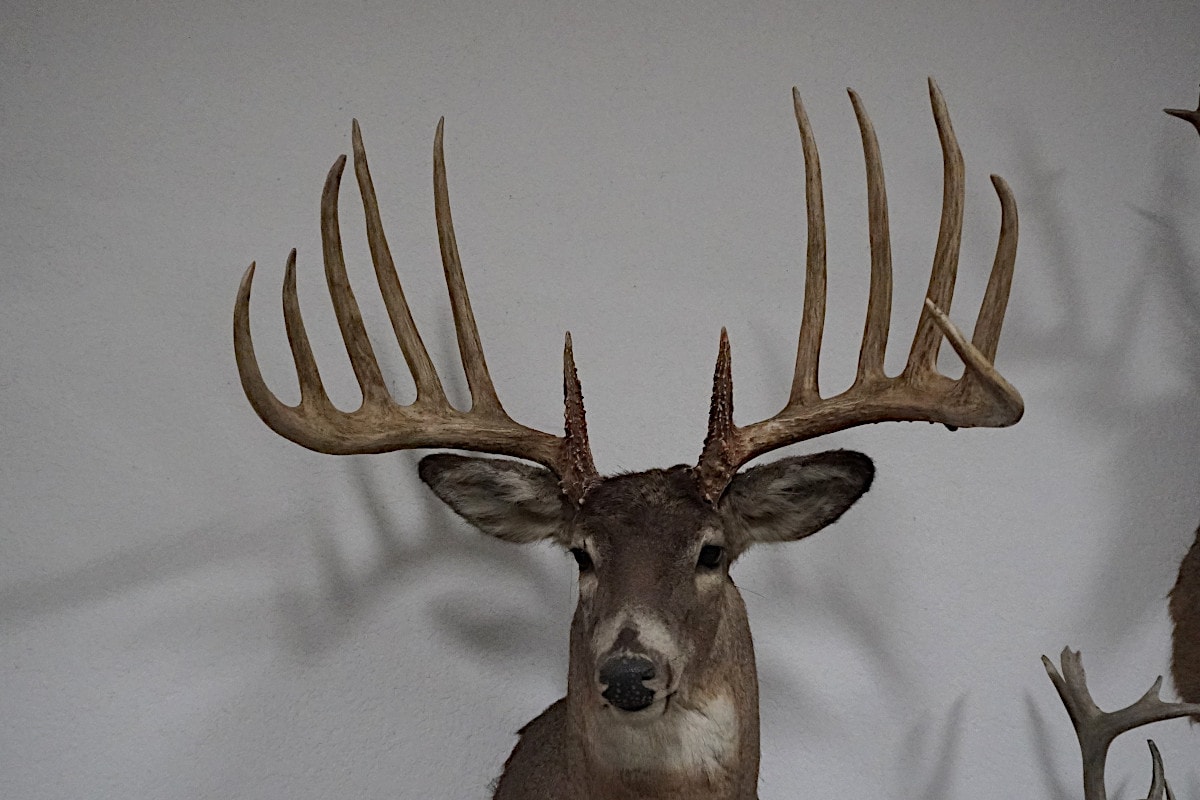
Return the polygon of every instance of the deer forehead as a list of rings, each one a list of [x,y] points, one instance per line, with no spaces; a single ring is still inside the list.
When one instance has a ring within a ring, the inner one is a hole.
[[[683,466],[616,476],[606,479],[590,494],[576,519],[576,529],[585,536],[592,538],[602,547],[617,548],[623,551],[667,552],[719,534],[721,523],[716,512],[701,496],[691,471]]]
[[[610,566],[634,567],[639,564],[659,563],[664,567],[677,561],[691,569],[694,565],[696,550],[704,544],[723,543],[724,533],[719,526],[700,521],[683,519],[651,520],[631,526],[606,525],[602,522],[593,523],[581,528],[585,543],[592,552]]]

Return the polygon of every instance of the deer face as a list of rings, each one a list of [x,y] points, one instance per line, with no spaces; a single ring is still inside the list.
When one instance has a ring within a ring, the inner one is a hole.
[[[579,599],[571,631],[571,684],[590,705],[621,718],[647,717],[664,712],[673,696],[685,704],[704,688],[733,677],[709,674],[737,662],[739,655],[729,651],[741,637],[746,613],[728,571],[732,562],[754,543],[791,541],[812,534],[834,521],[868,489],[874,472],[868,457],[848,450],[784,459],[739,473],[716,504],[705,501],[693,470],[683,466],[608,477],[595,486],[577,508],[560,490],[557,477],[545,469],[514,461],[439,454],[421,460],[420,476],[442,500],[481,531],[515,543],[551,539],[572,553],[579,569]]]

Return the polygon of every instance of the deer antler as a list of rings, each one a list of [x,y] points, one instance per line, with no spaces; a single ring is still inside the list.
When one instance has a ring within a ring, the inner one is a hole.
[[[1163,110],[1168,114],[1187,121],[1195,127],[1198,133],[1200,133],[1200,102],[1197,109],[1193,110],[1169,108]]]
[[[1061,654],[1061,674],[1047,656],[1041,656],[1044,666],[1062,700],[1076,731],[1081,750],[1085,800],[1106,800],[1104,778],[1105,764],[1109,746],[1120,734],[1151,723],[1200,713],[1200,704],[1164,703],[1159,696],[1163,677],[1158,677],[1150,689],[1136,702],[1117,711],[1105,712],[1096,705],[1088,689],[1080,652],[1066,647]],[[1161,791],[1171,792],[1161,776],[1161,761],[1155,745],[1151,742],[1152,759],[1157,763],[1150,798],[1161,798]],[[1160,794],[1154,793],[1161,783]]]
[[[346,349],[363,396],[361,408],[348,413],[334,407],[322,384],[300,314],[296,290],[294,249],[288,257],[283,288],[284,319],[300,385],[301,399],[297,406],[284,405],[266,386],[255,357],[249,323],[249,299],[255,267],[252,263],[242,279],[234,312],[234,349],[242,385],[251,405],[267,425],[283,436],[314,451],[332,454],[378,453],[413,448],[447,447],[513,456],[543,464],[559,476],[564,492],[577,504],[598,478],[588,443],[581,390],[573,359],[570,334],[564,345],[565,436],[560,437],[518,424],[504,411],[490,377],[462,272],[449,205],[443,149],[443,121],[438,124],[434,145],[435,214],[442,258],[462,362],[471,394],[472,408],[464,413],[451,406],[411,315],[385,237],[357,120],[352,125],[354,164],[364,209],[368,242],[379,285],[395,334],[416,386],[416,399],[410,406],[397,405],[387,389],[346,273],[338,219],[338,193],[346,156],[338,157],[327,176],[321,202],[321,229],[326,280]]]
[[[944,159],[944,191],[941,222],[926,299],[904,371],[890,379],[883,371],[891,309],[891,259],[887,206],[881,159],[874,129],[857,93],[849,91],[861,133],[866,164],[871,268],[869,299],[856,379],[851,387],[840,395],[822,400],[818,388],[818,364],[825,309],[826,251],[822,187],[818,154],[812,130],[797,91],[792,91],[805,164],[808,237],[804,304],[792,388],[787,405],[774,417],[742,427],[734,424],[728,336],[723,329],[714,382],[708,435],[696,470],[705,496],[715,502],[741,464],[774,449],[856,425],[895,420],[939,422],[951,427],[1003,427],[1019,421],[1024,407],[1019,393],[993,367],[1011,283],[1017,244],[1017,207],[1007,183],[995,174],[991,178],[1001,203],[1001,227],[995,260],[971,342],[948,319],[960,251],[964,198],[964,165],[941,91],[931,78],[928,87]],[[936,371],[937,354],[943,334],[968,368],[959,380],[951,380]]]
[[[1161,755],[1153,739],[1146,740],[1152,756],[1152,776],[1151,787],[1146,800],[1175,800],[1172,790],[1166,780]]]

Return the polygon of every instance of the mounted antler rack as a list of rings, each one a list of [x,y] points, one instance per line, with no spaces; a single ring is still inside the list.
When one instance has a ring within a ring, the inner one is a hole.
[[[1151,687],[1137,702],[1116,711],[1105,712],[1096,705],[1088,689],[1080,652],[1066,647],[1060,655],[1061,672],[1048,657],[1042,656],[1044,666],[1063,702],[1074,726],[1081,748],[1085,800],[1107,800],[1104,781],[1105,765],[1109,746],[1121,734],[1154,722],[1200,714],[1200,704],[1163,702],[1159,696],[1163,678],[1159,676]],[[1154,764],[1152,785],[1148,800],[1174,800],[1165,779],[1161,759],[1156,746],[1151,740],[1149,744]]]

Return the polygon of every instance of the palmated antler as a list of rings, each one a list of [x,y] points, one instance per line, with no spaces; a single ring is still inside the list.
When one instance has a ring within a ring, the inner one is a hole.
[[[1068,648],[1061,652],[1061,674],[1048,657],[1042,656],[1044,666],[1062,700],[1076,731],[1081,750],[1085,800],[1106,800],[1104,777],[1106,759],[1109,746],[1120,734],[1151,723],[1200,713],[1200,704],[1164,703],[1159,696],[1163,677],[1158,677],[1152,686],[1137,702],[1116,711],[1105,712],[1096,705],[1088,689],[1080,652]],[[1157,749],[1151,742],[1152,758],[1156,761],[1155,776],[1149,797],[1160,797],[1170,791],[1162,777],[1161,759],[1157,757]]]
[[[1021,396],[993,367],[1011,283],[1017,245],[1017,210],[1011,191],[1002,177],[991,176],[1001,204],[1001,226],[996,256],[971,342],[948,320],[961,242],[965,185],[963,162],[941,91],[930,78],[929,89],[944,160],[944,192],[940,229],[926,298],[904,371],[892,378],[883,373],[891,310],[891,258],[887,205],[881,159],[874,129],[856,92],[849,92],[861,132],[866,163],[871,269],[869,299],[856,379],[850,388],[838,396],[822,399],[818,389],[818,365],[825,310],[826,242],[821,175],[816,142],[797,90],[792,91],[805,164],[808,232],[804,304],[791,394],[785,408],[773,417],[742,427],[734,425],[729,343],[723,329],[715,375],[708,434],[696,469],[704,496],[715,503],[739,467],[755,457],[784,446],[857,425],[896,420],[939,422],[950,427],[1002,427],[1016,423],[1024,413]],[[961,379],[953,380],[936,372],[936,360],[943,334],[967,367]]]
[[[234,349],[242,385],[251,405],[267,425],[283,436],[314,451],[332,454],[379,453],[405,449],[445,447],[514,456],[542,464],[557,473],[565,493],[577,504],[598,478],[589,447],[582,398],[568,333],[564,348],[565,435],[560,437],[518,424],[504,411],[490,377],[462,272],[449,205],[443,149],[443,121],[438,124],[434,145],[435,215],[446,282],[450,296],[461,359],[471,395],[471,410],[459,411],[450,404],[410,312],[385,237],[358,124],[354,120],[352,132],[355,171],[363,203],[367,237],[378,283],[396,336],[416,386],[416,400],[406,407],[396,403],[387,389],[346,274],[338,219],[338,193],[346,156],[338,157],[327,176],[321,202],[321,229],[326,280],[346,349],[364,399],[359,409],[348,413],[335,408],[325,391],[302,322],[296,293],[295,250],[288,256],[283,289],[284,318],[302,396],[297,406],[284,405],[266,386],[255,357],[249,326],[249,300],[255,265],[251,263],[242,280],[234,312]]]

